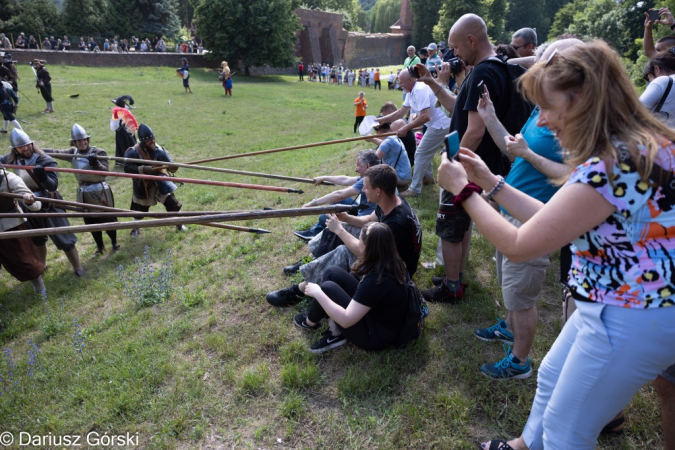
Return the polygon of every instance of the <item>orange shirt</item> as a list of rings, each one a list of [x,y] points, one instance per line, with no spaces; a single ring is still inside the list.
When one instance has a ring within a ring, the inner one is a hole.
[[[378,71],[377,70],[374,74],[374,80],[376,81],[380,81],[380,72]]]
[[[367,102],[364,96],[362,99],[358,97],[354,100],[354,104],[356,108],[356,117],[363,116],[367,115],[366,114],[366,110]]]

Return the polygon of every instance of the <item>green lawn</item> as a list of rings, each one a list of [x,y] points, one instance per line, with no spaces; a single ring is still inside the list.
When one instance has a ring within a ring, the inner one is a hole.
[[[503,358],[503,348],[473,338],[473,328],[491,325],[504,311],[495,277],[492,246],[475,232],[467,275],[470,289],[461,305],[432,305],[423,338],[409,349],[367,353],[349,345],[317,358],[306,350],[320,333],[304,334],[292,325],[292,316],[306,305],[282,309],[269,308],[263,294],[293,283],[280,269],[308,254],[306,246],[291,234],[312,224],[313,216],[237,223],[270,229],[273,235],[255,235],[192,225],[186,234],[169,229],[145,229],[137,240],[120,231],[122,251],[98,257],[90,234],[79,235],[78,249],[88,276],[76,279],[64,255],[49,244],[46,299],[41,299],[4,272],[0,272],[0,347],[6,350],[0,362],[0,431],[38,435],[138,433],[140,448],[392,448],[472,449],[483,439],[515,436],[526,422],[537,379],[502,383],[490,381],[479,373],[479,365]],[[225,98],[215,72],[193,70],[191,83],[194,95],[184,94],[181,82],[170,68],[105,69],[51,66],[56,114],[43,116],[44,103],[31,85],[32,72],[21,65],[21,89],[33,102],[22,99],[19,114],[29,135],[42,147],[67,148],[73,123],[80,123],[92,136],[92,143],[114,154],[114,134],[109,129],[111,99],[126,93],[135,97],[137,119],[152,127],[158,140],[180,162],[230,154],[351,137],[354,111],[352,103],[360,88],[295,82],[295,77],[234,78],[233,98]],[[303,188],[304,196],[186,184],[176,192],[186,210],[228,210],[296,207],[331,190],[327,187],[181,169],[178,176]],[[327,174],[353,174],[355,153],[369,145],[359,142],[229,160],[213,166],[305,177]],[[621,438],[601,439],[601,449],[660,447],[659,409],[652,389],[646,386],[627,409],[627,433]],[[551,267],[539,306],[541,318],[531,357],[536,369],[561,328],[556,261]],[[130,274],[146,248],[150,270],[173,266],[170,282],[159,288],[125,288],[118,273],[120,265]],[[434,222],[438,189],[430,186],[412,204],[421,218],[425,235],[422,262],[435,260]],[[118,208],[130,206],[131,181],[110,177]],[[400,92],[389,91],[367,91],[371,114],[389,99],[401,104]],[[61,174],[61,191],[66,200],[74,200],[76,184],[72,175]],[[442,271],[419,269],[415,279],[421,289],[429,288],[431,276]],[[168,297],[152,306],[139,306],[145,300],[161,300],[169,287]],[[38,347],[40,354],[33,358],[29,340]],[[0,144],[9,147],[6,134]]]

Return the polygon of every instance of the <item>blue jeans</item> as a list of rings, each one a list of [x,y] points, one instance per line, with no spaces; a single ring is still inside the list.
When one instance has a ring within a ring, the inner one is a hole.
[[[675,325],[675,307],[641,310],[604,305],[599,303],[576,301],[577,309],[571,316],[540,366],[536,395],[522,436],[530,450],[595,449],[597,437],[604,426],[627,405],[642,386],[652,381],[675,361]]]
[[[326,221],[327,217],[326,214],[321,214],[319,217],[318,222],[310,229],[315,235],[322,231],[326,228]],[[353,205],[356,200],[350,197],[339,202],[333,203],[331,205]]]

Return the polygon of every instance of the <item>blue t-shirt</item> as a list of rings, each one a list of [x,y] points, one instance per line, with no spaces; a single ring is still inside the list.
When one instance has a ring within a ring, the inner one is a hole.
[[[548,180],[547,176],[540,172],[531,164],[522,158],[517,157],[514,162],[505,182],[515,188],[544,203],[548,202],[559,188]],[[547,127],[538,127],[536,124],[540,111],[539,107],[535,107],[521,132],[529,147],[533,152],[547,159],[557,162],[562,163],[562,154],[557,140]],[[500,207],[504,212],[509,213],[504,208]]]
[[[363,192],[364,182],[364,178],[361,178],[351,187],[359,192],[359,205],[363,205],[367,207],[366,208],[358,210],[357,215],[359,216],[370,215],[375,210],[376,204],[368,202],[366,195]]]
[[[412,170],[409,158],[404,145],[398,136],[390,136],[383,140],[378,149],[384,153],[383,162],[395,169],[399,180],[412,180]]]

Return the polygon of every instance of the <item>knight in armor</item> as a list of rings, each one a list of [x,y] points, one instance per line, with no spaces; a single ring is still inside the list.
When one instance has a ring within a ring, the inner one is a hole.
[[[77,196],[77,202],[108,207],[114,207],[113,193],[106,180],[106,173],[109,169],[108,160],[96,158],[108,156],[102,148],[90,146],[90,137],[83,127],[78,124],[74,124],[71,130],[71,148],[65,150],[43,149],[44,153],[56,153],[76,155],[72,160],[72,168],[77,169],[99,171],[101,175],[82,174],[76,173],[75,177],[78,183]],[[105,247],[101,231],[93,231],[92,235],[97,246],[96,254],[103,254]],[[118,222],[116,218],[105,218],[83,218],[86,225],[114,222]],[[117,251],[121,248],[117,241],[117,234],[115,229],[106,231],[111,241],[113,251]],[[95,210],[88,210],[85,212],[95,212]]]
[[[46,103],[46,107],[43,113],[54,113],[53,105],[53,101],[51,85],[51,78],[49,73],[45,67],[46,62],[35,58],[31,63],[36,72],[36,86],[40,91]]]
[[[133,193],[130,210],[148,213],[150,206],[155,206],[158,202],[163,204],[167,212],[178,212],[183,207],[173,192],[178,188],[172,181],[159,181],[139,179],[133,179]],[[141,122],[138,132],[138,143],[126,151],[125,158],[134,159],[140,159],[170,163],[173,161],[167,151],[156,144],[153,131],[146,125]],[[127,173],[161,176],[169,176],[168,171],[174,173],[178,167],[168,168],[154,165],[143,165],[139,163],[125,162],[123,170]],[[131,236],[136,238],[140,233],[140,229],[132,229]],[[177,225],[177,231],[185,231],[188,229],[183,225]]]
[[[134,133],[128,129],[123,119],[121,117],[116,120],[111,120],[111,130],[116,132],[116,149],[115,156],[120,158],[124,157],[126,151],[137,143]],[[128,95],[123,95],[111,101],[117,106],[121,108],[130,109],[129,105],[133,105],[134,101],[132,97]],[[124,163],[116,162],[117,165],[121,165]]]
[[[16,169],[15,172],[36,197],[48,199],[61,197],[58,191],[58,176],[56,172],[45,171],[45,167],[57,167],[56,161],[42,151],[24,131],[14,128],[10,135],[11,152],[0,158],[0,164],[11,164],[35,167],[31,170]],[[72,266],[75,274],[80,277],[86,273],[80,264],[79,255],[76,247],[77,239],[73,233],[48,236],[56,247],[64,252]],[[65,218],[45,217],[47,218],[29,218],[26,222],[26,229],[40,229],[70,226],[69,221]],[[40,236],[31,238],[36,248],[42,264],[46,266],[47,250],[47,236]],[[63,213],[63,209],[55,207],[53,203],[43,201],[40,212]]]
[[[12,86],[7,82],[3,80],[0,80],[0,110],[2,113],[4,121],[3,127],[0,131],[0,133],[7,133],[7,130],[10,123],[17,129],[22,130],[22,128],[14,115],[18,109],[19,99]]]
[[[44,270],[44,265],[35,247],[29,238],[24,238],[5,239],[0,246],[0,265],[11,275],[21,282],[30,281],[37,293],[46,289],[41,275]],[[39,211],[42,206],[41,202],[36,200],[34,194],[25,184],[22,179],[13,173],[7,173],[0,164],[0,192],[18,194],[23,194],[23,202],[10,198],[0,197],[0,213],[23,213],[22,205],[27,209],[34,212]],[[16,218],[5,218],[0,220],[0,232],[26,230],[24,223],[26,219]]]
[[[0,65],[0,80],[3,80],[11,84],[13,89],[15,93],[18,93],[18,86],[19,76],[15,64],[17,62],[12,60],[12,54],[5,54]]]

